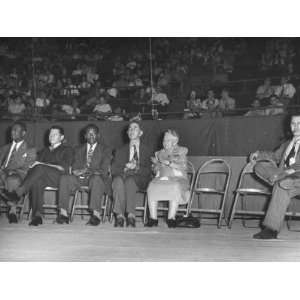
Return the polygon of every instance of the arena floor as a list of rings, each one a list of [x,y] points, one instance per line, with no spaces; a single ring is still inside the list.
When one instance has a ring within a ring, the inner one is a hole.
[[[271,261],[300,261],[300,232],[292,232],[284,228],[280,235],[278,240],[268,241],[260,241],[254,240],[250,237],[259,229],[255,228],[244,228],[239,220],[235,221],[231,230],[225,227],[218,229],[212,225],[203,225],[198,229],[188,229],[182,228],[168,229],[162,220],[158,228],[144,228],[140,222],[135,229],[115,228],[109,223],[102,224],[96,228],[84,225],[86,221],[77,217],[71,225],[61,225],[53,224],[53,219],[46,219],[43,226],[35,228],[27,226],[28,220],[23,220],[20,224],[9,225],[3,213],[0,217],[0,261],[134,261]],[[294,226],[300,226],[295,221]]]

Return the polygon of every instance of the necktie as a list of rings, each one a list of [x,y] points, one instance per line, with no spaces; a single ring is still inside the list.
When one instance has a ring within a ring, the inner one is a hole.
[[[133,159],[136,163],[136,169],[140,168],[139,167],[139,160],[137,150],[136,145],[133,145],[133,149],[134,151],[133,155]]]
[[[91,163],[93,154],[94,151],[93,146],[90,146],[89,150],[87,154],[87,166],[89,167]]]
[[[11,160],[11,159],[16,152],[17,149],[16,148],[17,144],[15,144],[13,149],[12,150],[10,155],[8,154],[4,167],[6,168],[9,164],[9,163]]]
[[[287,166],[289,169],[290,165],[290,159],[294,157],[295,155],[295,144],[294,144],[290,152],[286,158],[285,161],[286,168]]]

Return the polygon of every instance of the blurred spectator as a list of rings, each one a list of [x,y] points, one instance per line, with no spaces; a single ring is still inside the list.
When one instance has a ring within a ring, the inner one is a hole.
[[[14,98],[9,98],[8,103],[8,112],[11,114],[21,114],[25,111],[26,107],[22,100],[21,96],[17,96]]]
[[[219,100],[215,98],[215,95],[213,90],[211,88],[207,93],[207,99],[205,99],[202,103],[202,108],[205,110],[214,110],[218,108],[219,104]]]
[[[236,102],[235,99],[231,98],[229,95],[229,90],[225,88],[224,88],[221,93],[221,98],[219,102],[219,108],[223,111],[230,111],[235,110],[236,106]]]
[[[100,96],[96,105],[93,110],[93,112],[96,112],[98,114],[108,114],[112,112],[112,110],[110,104],[107,103],[105,98],[104,96]]]
[[[272,86],[271,85],[271,80],[269,77],[264,80],[264,84],[259,86],[257,89],[256,94],[256,98],[260,100],[267,98],[269,98],[274,92],[274,90]]]
[[[78,107],[78,102],[76,98],[73,98],[72,101],[71,105],[65,104],[64,103],[61,107],[61,110],[67,114],[67,115],[74,116],[74,117],[80,114],[81,111],[80,110]]]
[[[150,101],[149,100],[149,104],[156,104],[157,106],[158,111],[163,112],[165,112],[170,102],[170,101],[165,93],[163,92],[162,91],[160,87],[157,87],[155,90],[153,87],[152,93],[152,97]]]
[[[199,115],[202,108],[202,103],[200,98],[197,94],[195,90],[192,90],[189,95],[189,99],[186,102],[186,106],[192,114],[193,116],[198,115]]]
[[[274,92],[274,93],[284,105],[288,105],[290,101],[294,96],[296,92],[296,90],[292,83],[289,83],[288,79],[286,76],[282,76],[281,79],[280,85],[275,87]]]
[[[259,116],[264,116],[265,114],[265,110],[261,108],[260,100],[259,99],[255,99],[252,104],[253,109],[249,110],[244,116],[248,117]]]
[[[265,115],[273,115],[284,114],[285,112],[283,105],[283,104],[276,95],[272,95],[270,99],[270,104],[265,110]]]

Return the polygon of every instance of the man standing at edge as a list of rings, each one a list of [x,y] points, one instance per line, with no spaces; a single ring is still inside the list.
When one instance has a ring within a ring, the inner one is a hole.
[[[252,237],[255,239],[276,239],[284,220],[286,211],[292,198],[300,194],[300,153],[299,149],[300,143],[300,115],[294,115],[291,119],[290,126],[293,137],[292,139],[282,144],[276,151],[272,152],[257,151],[250,155],[250,161],[255,162],[254,170],[256,175],[272,186],[273,186],[272,195],[266,215],[263,224],[263,229]]]

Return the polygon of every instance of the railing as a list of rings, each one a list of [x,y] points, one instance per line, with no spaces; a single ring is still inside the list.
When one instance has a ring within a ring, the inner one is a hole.
[[[86,114],[69,115],[64,113],[54,114],[43,114],[39,113],[25,114],[10,114],[6,112],[0,111],[0,120],[7,120],[42,121],[74,121],[78,120],[82,121],[86,120],[93,121],[115,121],[109,118],[115,116],[122,117],[124,121],[133,119],[150,120],[179,119],[186,119],[193,118],[191,119],[211,118],[234,117],[246,117],[245,114],[250,111],[261,112],[261,117],[269,117],[265,113],[267,109],[276,108],[285,110],[280,114],[293,114],[300,113],[300,105],[294,105],[287,108],[280,106],[272,106],[255,108],[251,107],[245,108],[238,108],[234,110],[227,111],[223,111],[219,109],[211,110],[199,110],[199,112],[193,114],[190,110],[162,112],[150,112],[131,114],[114,114],[110,113],[104,114],[98,114],[94,113]]]

